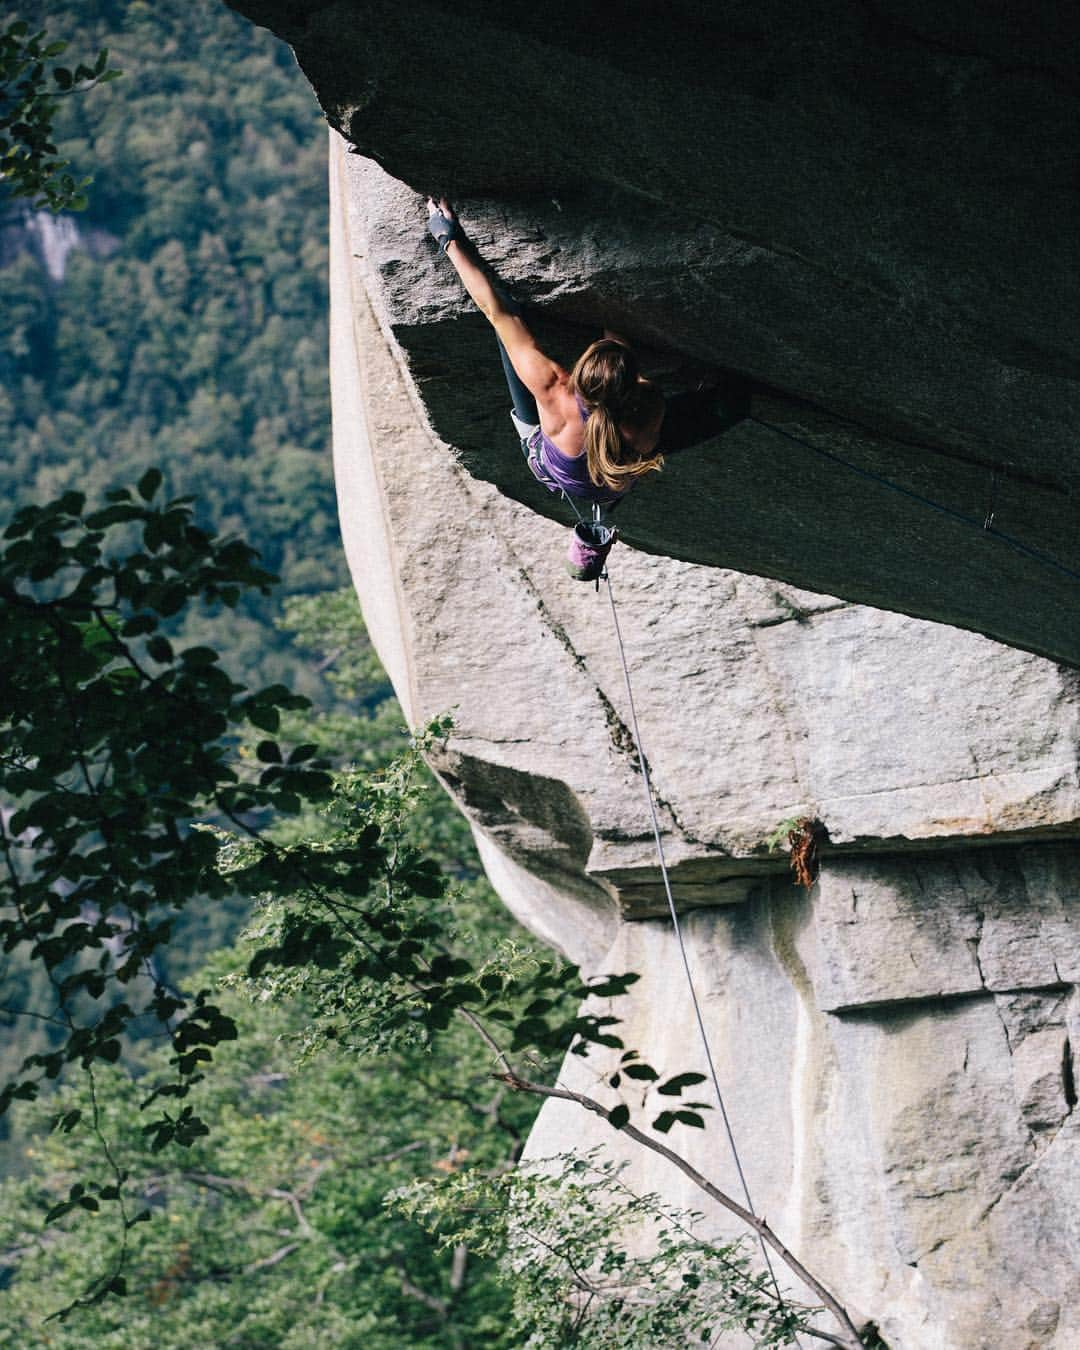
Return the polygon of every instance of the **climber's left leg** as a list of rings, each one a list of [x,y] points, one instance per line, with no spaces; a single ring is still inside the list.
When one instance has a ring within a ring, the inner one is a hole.
[[[512,402],[511,417],[523,449],[527,451],[527,441],[539,427],[539,416],[535,400],[514,369],[503,343],[496,337],[500,359]],[[501,304],[511,313],[520,314],[523,307],[505,289],[499,282],[494,282],[495,288]]]
[[[512,402],[511,417],[523,445],[539,426],[539,416],[535,400],[514,369],[507,352],[501,340],[497,339],[500,358]]]

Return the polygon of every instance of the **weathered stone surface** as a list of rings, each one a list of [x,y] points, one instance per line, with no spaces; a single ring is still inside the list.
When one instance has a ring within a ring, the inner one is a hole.
[[[620,544],[612,565],[642,734],[661,805],[665,842],[680,904],[709,904],[746,896],[748,880],[786,866],[764,843],[784,819],[810,813],[825,822],[833,849],[923,847],[959,837],[997,839],[1074,830],[1080,814],[1077,759],[1080,689],[1069,671],[977,636],[805,592],[769,580],[647,556]],[[488,838],[538,874],[636,915],[663,907],[617,648],[605,599],[562,573],[566,531],[474,479],[429,427],[417,383],[387,335],[382,284],[368,241],[368,196],[385,186],[381,171],[343,154],[336,156],[334,368],[335,438],[343,531],[374,638],[414,723],[456,707],[460,723],[443,768],[450,786]],[[508,461],[520,459],[508,418],[499,442]]]
[[[1062,1056],[1080,1015],[1075,995],[969,996],[878,1007],[841,1016],[822,1011],[811,978],[818,940],[814,896],[804,900],[776,881],[754,903],[735,909],[694,912],[684,925],[691,965],[704,1008],[720,1081],[755,1205],[779,1233],[859,1311],[877,1321],[888,1344],[898,1350],[996,1350],[1008,1346],[1071,1347],[1080,1335],[1076,1168],[1080,1158],[1080,1127]],[[665,925],[650,921],[623,926],[606,966],[644,972],[633,999],[613,1002],[610,1010],[624,1014],[623,1037],[662,1072],[704,1069],[678,954]],[[708,1214],[701,1233],[729,1235],[734,1229],[678,1172],[608,1131],[590,1130],[576,1107],[556,1101],[545,1107],[528,1145],[534,1159],[594,1143],[627,1162],[629,1184]],[[739,1183],[719,1127],[673,1134],[670,1140],[720,1186],[739,1199]],[[603,1084],[619,1052],[567,1060],[559,1081],[614,1104],[618,1096]]]
[[[611,561],[646,750],[661,802],[661,821],[709,1035],[756,1206],[852,1306],[878,1322],[893,1350],[996,1350],[1011,1345],[1066,1350],[1078,1340],[1078,1119],[1073,1049],[1080,1041],[1077,999],[1077,682],[1062,668],[971,634],[801,591],[787,585],[618,547]],[[593,970],[637,969],[644,978],[620,1013],[625,1040],[663,1070],[702,1069],[678,951],[659,913],[663,905],[617,654],[605,601],[561,572],[565,530],[473,477],[430,427],[420,384],[393,339],[381,273],[365,232],[382,176],[333,148],[333,332],[335,448],[344,537],[370,628],[413,722],[453,708],[458,725],[437,768],[473,822],[490,876],[522,921]],[[830,831],[820,881],[808,896],[794,890],[764,840],[786,816],[816,814]],[[529,1149],[534,1157],[598,1143],[618,1151],[622,1137],[556,1102],[544,1109]],[[737,1194],[737,1181],[718,1128],[677,1141],[714,1180]],[[682,1205],[705,1207],[681,1177],[634,1150],[631,1180]],[[567,1063],[563,1081],[596,1093],[604,1055]],[[517,455],[508,425],[498,453]],[[711,1211],[704,1231],[730,1231]]]
[[[1045,845],[1030,848],[930,855],[897,861],[895,857],[830,861],[814,894],[818,947],[813,963],[816,1000],[829,1011],[979,992],[1059,987],[1077,981],[1080,944],[1080,878],[1076,848]]]
[[[238,8],[292,42],[332,124],[414,190],[372,198],[371,249],[389,315],[440,438],[458,448],[473,474],[550,513],[492,431],[504,399],[486,331],[420,237],[415,193],[436,188],[459,194],[465,217],[491,260],[553,326],[544,337],[566,356],[606,322],[666,354],[667,368],[689,358],[738,373],[753,384],[758,415],[975,522],[942,515],[752,423],[688,456],[626,504],[620,525],[639,549],[782,579],[799,586],[971,628],[1056,658],[1080,662],[1076,580],[980,532],[991,509],[995,527],[1080,572],[1080,541],[1075,524],[1080,357],[1080,238],[1075,227],[1075,135],[1080,16],[1074,7],[1037,0],[1019,21],[956,1],[790,7],[774,0],[714,8],[683,0],[608,17],[608,8],[566,2],[330,0],[234,0]]]

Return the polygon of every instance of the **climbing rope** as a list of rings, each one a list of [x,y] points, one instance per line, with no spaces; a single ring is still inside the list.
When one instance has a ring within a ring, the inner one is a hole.
[[[606,585],[623,673],[634,741],[650,815],[657,855],[669,911],[683,966],[706,1062],[748,1211],[756,1214],[745,1173],[739,1155],[716,1069],[687,954],[681,926],[673,897],[648,765],[641,740],[628,663],[610,576],[605,568],[603,576]],[[784,1299],[764,1240],[759,1233],[759,1244],[779,1305],[784,1307]]]
[[[610,576],[606,568],[600,578],[606,583],[612,618],[623,674],[634,742],[650,816],[657,856],[672,926],[677,942],[706,1063],[747,1208],[752,1213],[756,1213],[721,1088],[689,962],[682,930],[673,896],[648,764],[642,744],[627,657]],[[870,481],[999,540],[1017,552],[1073,580],[1080,581],[1080,574],[1051,556],[994,527],[997,470],[992,474],[990,503],[982,521],[901,485],[758,417],[750,415],[746,419]],[[761,1252],[779,1304],[783,1308],[784,1300],[766,1244],[759,1233]],[[572,496],[563,491],[562,496],[570,506],[579,524],[585,524],[585,519]],[[594,504],[592,510],[593,521],[599,521],[603,512]],[[794,1344],[802,1345],[796,1335]]]
[[[1013,550],[1074,581],[1080,581],[1080,572],[1072,569],[1050,555],[995,527],[993,523],[997,483],[997,470],[992,472],[990,505],[981,520],[915,491],[850,461],[832,451],[828,450],[749,413],[746,419],[844,468],[897,494],[917,502],[937,512],[999,540]]]

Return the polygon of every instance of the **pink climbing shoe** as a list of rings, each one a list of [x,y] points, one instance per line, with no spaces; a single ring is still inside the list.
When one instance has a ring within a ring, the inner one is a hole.
[[[596,581],[602,576],[607,557],[616,539],[616,529],[599,521],[581,521],[574,527],[566,561],[567,570],[573,578],[583,581]]]

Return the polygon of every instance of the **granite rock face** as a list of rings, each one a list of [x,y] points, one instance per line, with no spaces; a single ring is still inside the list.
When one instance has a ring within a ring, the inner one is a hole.
[[[718,1072],[758,1212],[899,1350],[1066,1350],[1080,1343],[1080,1114],[1077,1110],[1080,678],[1080,642],[1077,425],[1080,408],[1080,235],[1076,228],[1077,11],[1043,0],[1023,12],[957,3],[705,6],[689,0],[623,7],[493,1],[233,0],[292,44],[332,124],[367,160],[332,137],[332,347],[336,463],[345,544],[372,635],[412,723],[452,709],[457,729],[436,769],[470,819],[492,882],[525,924],[591,970],[638,970],[634,996],[615,1005],[626,1042],[665,1070],[701,1069],[680,958],[667,920],[607,601],[562,572],[567,514],[529,478],[516,448],[490,332],[422,230],[421,192],[449,191],[484,256],[525,303],[544,346],[567,364],[603,324],[634,338],[655,376],[676,389],[712,368],[745,382],[755,420],[677,459],[620,506],[612,574],[664,842]],[[827,832],[816,887],[797,892],[768,840],[785,819],[814,816]],[[533,1158],[596,1142],[617,1154],[623,1137],[552,1102],[529,1143]],[[675,1142],[722,1187],[738,1188],[716,1127]],[[632,1180],[700,1209],[678,1174],[635,1151]],[[564,1081],[595,1092],[605,1063],[570,1058]],[[720,1213],[705,1214],[703,1232],[730,1232]]]
[[[688,0],[625,7],[502,0],[418,0],[407,7],[384,0],[233,0],[237,8],[292,42],[333,126],[412,189],[371,196],[369,240],[385,319],[407,358],[433,427],[477,477],[548,515],[556,510],[501,448],[502,391],[487,332],[418,230],[418,192],[454,193],[479,246],[526,302],[552,351],[568,359],[605,323],[652,349],[652,366],[676,385],[688,359],[738,375],[752,386],[756,421],[687,456],[622,510],[623,536],[644,551],[764,576],[880,607],[967,627],[1057,659],[1080,663],[1080,544],[1075,526],[1080,359],[1080,232],[1076,229],[1078,10],[1039,0],[1022,13],[946,0],[793,6],[770,0],[711,6]]]
[[[1071,669],[958,629],[619,544],[610,559],[615,595],[692,969],[755,1204],[776,1230],[899,1350],[1067,1349],[1080,1338],[1077,1072],[1080,861],[1078,771],[1080,684]],[[633,997],[612,1003],[625,1040],[663,1070],[701,1069],[680,959],[667,921],[608,601],[561,570],[568,530],[482,478],[437,433],[438,372],[419,374],[393,318],[410,287],[417,325],[443,311],[445,277],[398,278],[379,249],[386,204],[404,190],[332,137],[332,364],[336,470],[345,543],[371,632],[412,723],[453,709],[457,728],[436,768],[472,822],[488,872],[506,903],[536,932],[593,971],[638,970]],[[819,881],[809,894],[791,886],[785,858],[766,843],[784,819],[813,815],[827,830]],[[618,1155],[621,1137],[562,1103],[548,1104],[529,1144],[534,1158],[597,1142]],[[632,1181],[677,1203],[703,1208],[678,1174],[638,1152],[629,1155]],[[717,1127],[676,1141],[723,1188],[738,1188]],[[563,1081],[595,1093],[606,1065],[596,1056],[567,1063]],[[509,423],[492,419],[492,453],[516,471],[518,452]],[[703,1232],[730,1233],[722,1214],[707,1213]]]

